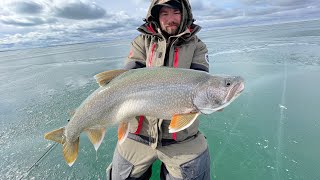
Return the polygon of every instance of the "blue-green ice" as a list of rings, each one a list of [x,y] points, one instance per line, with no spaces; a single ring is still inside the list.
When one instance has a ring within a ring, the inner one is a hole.
[[[240,75],[245,78],[246,88],[242,95],[222,112],[218,112],[207,116],[201,115],[200,129],[207,137],[211,154],[211,179],[224,180],[273,180],[296,179],[314,180],[320,178],[320,158],[319,154],[320,144],[320,95],[320,21],[310,21],[275,25],[228,28],[201,32],[199,36],[206,43],[209,50],[210,74],[221,74]],[[65,125],[72,111],[98,86],[92,76],[102,71],[121,68],[129,52],[131,38],[124,41],[92,43],[0,52],[0,179],[105,179],[105,169],[111,161],[116,141],[116,128],[109,129],[97,154],[85,135],[81,135],[79,157],[71,168],[64,162],[61,145],[54,146],[52,142],[44,139],[43,135],[47,132]],[[158,179],[155,173],[152,179]]]

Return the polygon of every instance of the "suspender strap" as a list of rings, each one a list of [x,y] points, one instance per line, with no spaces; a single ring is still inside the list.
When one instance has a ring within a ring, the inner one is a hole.
[[[178,68],[179,62],[179,48],[175,48],[174,53],[174,63],[173,64],[174,68]],[[177,140],[177,133],[173,133],[172,136],[173,139],[176,140]]]
[[[131,139],[144,144],[149,145],[155,142],[155,139],[151,137],[147,137],[142,135],[140,135],[129,133],[127,137],[130,139]]]
[[[127,137],[130,139],[134,140],[141,143],[148,145],[150,145],[155,142],[155,139],[150,137],[145,137],[147,136],[140,135],[129,133]],[[182,141],[177,141],[173,139],[162,139],[161,144],[163,146],[167,146],[173,144],[182,142],[193,138],[193,139],[197,137],[199,133],[199,132],[195,134],[195,135],[187,137],[187,138]]]

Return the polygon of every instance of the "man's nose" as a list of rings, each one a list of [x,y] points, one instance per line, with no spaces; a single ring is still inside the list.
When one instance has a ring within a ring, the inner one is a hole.
[[[167,17],[167,21],[170,22],[175,22],[176,20],[175,16],[174,15],[170,15]]]

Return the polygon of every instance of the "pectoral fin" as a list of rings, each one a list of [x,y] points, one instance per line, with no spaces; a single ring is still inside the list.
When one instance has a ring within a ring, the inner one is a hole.
[[[57,142],[61,144],[63,144],[65,141],[65,137],[64,132],[65,128],[63,126],[62,128],[55,130],[45,134],[44,138],[50,140]]]
[[[97,151],[103,140],[105,133],[106,129],[104,128],[98,128],[100,129],[96,128],[98,129],[86,129],[85,131],[87,134],[91,142],[94,146],[96,151]]]
[[[79,138],[74,142],[65,142],[63,145],[63,154],[66,161],[70,167],[73,165],[76,160],[78,155],[79,143]]]
[[[169,126],[169,133],[173,133],[178,132],[187,128],[193,123],[199,114],[200,113],[190,113],[188,114],[180,114],[174,115]]]
[[[75,112],[76,114],[76,109],[72,109],[74,110],[70,110],[69,113],[69,114],[71,117],[74,116]]]
[[[122,122],[119,124],[118,131],[118,140],[119,144],[122,144],[124,142],[128,135],[129,131],[130,124],[127,122]]]
[[[105,86],[108,83],[114,78],[127,71],[129,70],[119,69],[121,70],[113,70],[102,72],[94,76],[94,77],[99,85],[101,86]]]

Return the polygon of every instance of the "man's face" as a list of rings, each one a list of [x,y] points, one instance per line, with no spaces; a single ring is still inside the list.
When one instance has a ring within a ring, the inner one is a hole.
[[[168,7],[165,6],[161,8],[159,14],[159,20],[162,31],[164,31],[168,33],[170,35],[175,35],[177,32],[181,22],[181,13],[179,9],[175,9]]]

